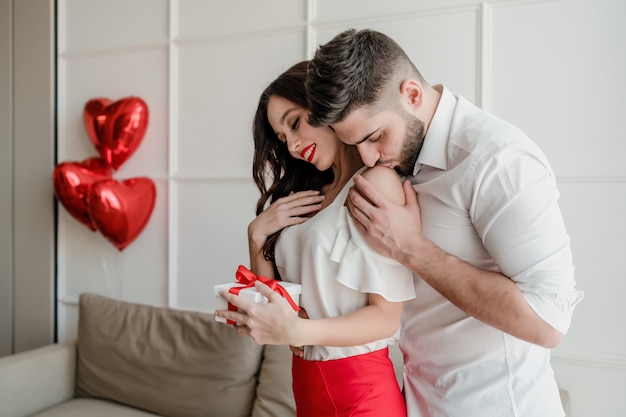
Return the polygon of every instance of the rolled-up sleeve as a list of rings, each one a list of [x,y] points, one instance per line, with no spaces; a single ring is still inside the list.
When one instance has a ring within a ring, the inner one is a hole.
[[[576,289],[573,260],[570,245],[570,241],[558,203],[559,195],[554,176],[549,166],[541,154],[535,154],[527,149],[517,149],[513,147],[500,151],[496,157],[490,159],[489,165],[482,167],[482,177],[477,193],[479,204],[475,208],[475,225],[487,250],[493,258],[501,272],[516,282],[529,304],[540,317],[561,333],[566,333],[569,328],[574,307],[583,297],[583,292]]]

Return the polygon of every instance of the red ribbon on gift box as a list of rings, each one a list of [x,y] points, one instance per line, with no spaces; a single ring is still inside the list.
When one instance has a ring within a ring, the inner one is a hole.
[[[281,286],[278,280],[262,276],[255,275],[255,274],[243,265],[240,264],[236,272],[236,278],[239,283],[246,285],[242,287],[230,287],[229,292],[233,294],[238,295],[241,290],[248,288],[254,287],[255,281],[260,281],[269,286],[273,291],[277,292],[286,299],[292,308],[297,312],[300,310],[300,307],[294,302],[289,293],[285,288]],[[239,309],[230,303],[228,303],[228,311],[236,311]],[[226,323],[236,325],[236,322],[228,319]]]

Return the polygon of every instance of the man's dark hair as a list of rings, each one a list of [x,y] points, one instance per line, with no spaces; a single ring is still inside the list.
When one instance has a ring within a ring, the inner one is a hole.
[[[393,39],[382,33],[368,29],[362,30],[349,29],[333,37],[331,41],[319,47],[309,65],[307,76],[306,90],[310,111],[309,121],[313,126],[328,125],[343,120],[349,112],[364,105],[376,103],[387,89],[391,81],[397,82],[398,92],[402,81],[410,76],[421,78],[417,70],[401,47]]]

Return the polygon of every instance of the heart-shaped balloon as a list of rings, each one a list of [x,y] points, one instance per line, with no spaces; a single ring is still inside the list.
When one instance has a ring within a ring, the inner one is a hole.
[[[80,162],[64,162],[56,165],[52,176],[54,191],[57,198],[64,207],[73,217],[93,231],[97,230],[92,221],[87,209],[86,202],[87,193],[92,184],[97,181],[112,178],[112,172],[111,168],[102,158],[90,158]]]
[[[83,116],[84,125],[89,137],[99,154],[115,171],[136,151],[143,139],[147,128],[149,115],[147,104],[141,98],[130,96],[114,102],[106,98],[96,98],[88,101],[84,107]]]
[[[156,187],[151,179],[144,177],[140,177],[125,180],[121,182],[113,179],[97,181],[91,187],[87,196],[87,205],[89,213],[96,227],[115,247],[121,251],[134,241],[146,225],[154,208],[156,196]]]

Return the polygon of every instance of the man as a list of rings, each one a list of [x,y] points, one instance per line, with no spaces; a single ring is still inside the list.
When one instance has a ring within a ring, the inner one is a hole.
[[[357,147],[365,165],[389,165],[408,177],[419,199],[405,183],[408,204],[402,208],[385,202],[361,177],[355,179],[357,189],[350,192],[349,209],[368,242],[383,254],[395,258],[415,273],[417,298],[405,305],[401,346],[405,356],[405,393],[410,415],[517,416],[554,416],[563,414],[549,360],[549,348],[557,346],[568,329],[574,305],[582,298],[576,290],[569,241],[557,203],[558,197],[554,175],[543,153],[518,129],[449,92],[444,86],[429,86],[396,42],[379,32],[347,30],[319,49],[309,68],[307,88],[314,124],[331,125],[341,140]]]
[[[417,298],[405,303],[400,346],[404,354],[404,390],[409,416],[498,416],[549,417],[564,415],[550,362],[550,349],[558,345],[569,327],[574,306],[582,299],[582,292],[576,290],[569,240],[557,201],[559,196],[553,172],[542,151],[520,130],[451,93],[444,85],[429,85],[396,42],[379,32],[347,30],[319,48],[309,67],[307,85],[312,124],[331,126],[342,141],[356,146],[365,164],[389,166],[407,177],[404,186],[407,204],[403,207],[388,202],[358,175],[348,198],[349,211],[369,244],[382,254],[394,258],[414,272]],[[274,316],[270,320],[263,310],[250,306],[243,331],[262,343],[290,342],[289,335],[297,333],[297,321]],[[271,296],[274,309],[280,304],[279,297]]]

